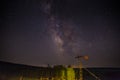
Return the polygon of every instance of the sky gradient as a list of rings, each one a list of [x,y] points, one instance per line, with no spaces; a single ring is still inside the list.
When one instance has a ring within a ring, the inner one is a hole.
[[[120,18],[120,11],[118,7],[119,7],[116,0],[113,1],[105,0],[53,0],[5,0],[5,1],[1,3],[2,7],[1,19],[0,36],[1,37],[0,42],[1,46],[0,51],[0,60],[2,61],[6,61],[16,63],[31,65],[37,66],[49,64],[53,65],[56,64],[76,64],[76,60],[74,58],[75,56],[80,55],[86,55],[90,56],[88,61],[83,61],[86,67],[120,67],[119,61],[120,51],[119,47],[120,45],[120,37],[119,33],[120,29],[120,22],[119,24]]]

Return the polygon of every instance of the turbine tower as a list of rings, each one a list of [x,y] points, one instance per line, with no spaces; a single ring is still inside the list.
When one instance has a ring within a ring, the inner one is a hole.
[[[87,60],[88,60],[88,56],[77,56],[75,57],[78,61],[78,63],[80,70],[79,72],[80,76],[79,80],[84,80],[83,77],[83,68],[85,70],[97,80],[102,80],[93,73],[87,69],[88,68],[83,67],[82,63],[82,59]]]
[[[77,56],[75,57],[78,61],[78,63],[80,70],[79,72],[80,76],[79,80],[83,80],[83,67],[81,59],[82,61],[82,59],[87,60],[88,60],[88,56]]]

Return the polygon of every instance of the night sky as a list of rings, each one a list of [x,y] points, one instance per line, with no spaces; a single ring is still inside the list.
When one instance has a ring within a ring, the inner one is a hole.
[[[1,9],[2,7],[1,13],[0,24],[1,22],[0,33],[0,60],[10,62],[29,65],[38,66],[50,64],[50,65],[59,64],[76,64],[76,60],[74,58],[75,56],[80,55],[86,55],[90,56],[88,61],[83,60],[84,63],[86,67],[120,67],[119,56],[120,58],[120,37],[119,33],[120,29],[120,12],[117,0],[4,0],[1,4]]]

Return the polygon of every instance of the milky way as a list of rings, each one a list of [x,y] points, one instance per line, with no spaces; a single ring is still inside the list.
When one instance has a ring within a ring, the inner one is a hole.
[[[114,0],[113,1],[103,0],[91,0],[93,1],[87,0],[12,0],[8,0],[1,3],[2,8],[1,21],[2,24],[0,28],[0,33],[1,37],[0,42],[1,46],[0,51],[0,60],[13,62],[17,63],[34,65],[47,64],[73,64],[75,61],[74,57],[77,55],[88,55],[90,59],[86,62],[87,66],[120,66],[119,62],[120,60],[119,56],[120,50],[119,48],[120,44],[120,30],[119,28],[120,24],[119,22],[120,18],[118,5],[116,5]]]
[[[51,12],[53,11],[52,6],[53,5],[55,4],[51,3],[54,1],[52,0],[50,1],[46,1],[45,3],[45,0],[42,4],[42,9],[43,11],[46,15],[48,19],[48,23],[46,24],[48,24],[48,28],[50,32],[52,38],[54,42],[55,43],[57,48],[61,55],[62,54],[71,54],[69,55],[73,54],[75,50],[74,49],[76,48],[76,44],[79,45],[75,36],[76,36],[75,33],[75,25],[74,27],[72,23],[70,22],[72,21],[64,20],[60,19],[58,15],[55,15]]]

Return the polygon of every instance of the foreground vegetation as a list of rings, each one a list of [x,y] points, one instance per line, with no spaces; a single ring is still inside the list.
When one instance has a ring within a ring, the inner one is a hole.
[[[8,63],[4,62],[0,62],[0,80],[78,80],[79,78],[79,69],[75,68],[71,68],[69,65],[69,67],[65,67],[61,65],[59,65],[52,67],[36,67],[23,65],[15,64]],[[101,80],[120,80],[120,68],[87,68],[101,78]],[[83,69],[84,80],[96,80],[96,79],[92,77],[89,73],[84,70]]]

